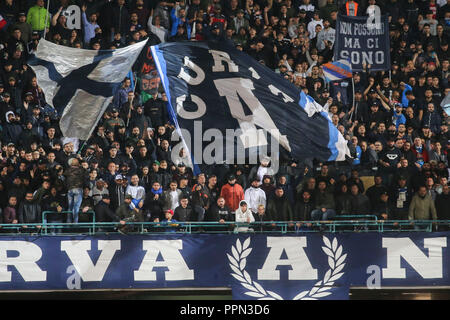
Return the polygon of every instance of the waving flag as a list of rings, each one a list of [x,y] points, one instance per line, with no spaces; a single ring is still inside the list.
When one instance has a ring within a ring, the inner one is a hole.
[[[60,127],[64,136],[84,140],[88,139],[102,115],[111,102],[115,91],[127,74],[134,63],[146,42],[144,41],[116,50],[89,50],[73,48],[58,45],[42,39],[38,43],[36,55],[28,62],[37,75],[38,83],[46,94],[46,101],[57,110],[60,116]]]
[[[187,132],[190,136],[184,142],[196,163],[204,163],[198,159],[205,155],[205,149],[215,147],[216,163],[220,163],[221,157],[231,160],[229,145],[243,144],[247,156],[257,153],[263,156],[266,147],[274,141],[297,159],[314,158],[324,161],[344,160],[349,151],[344,139],[327,115],[315,101],[282,77],[241,51],[221,43],[193,42],[166,43],[152,47],[152,54],[168,99],[172,119],[180,135]],[[220,134],[226,138],[223,146],[211,137]],[[227,134],[230,130],[238,133],[233,138]]]
[[[1,14],[0,17],[0,30],[4,28],[7,24],[7,22],[2,16]]]
[[[325,77],[328,82],[335,81],[339,81],[347,78],[351,78],[352,76],[352,67],[350,61],[346,60],[338,60],[340,61],[330,62],[323,65],[322,66],[323,72]]]

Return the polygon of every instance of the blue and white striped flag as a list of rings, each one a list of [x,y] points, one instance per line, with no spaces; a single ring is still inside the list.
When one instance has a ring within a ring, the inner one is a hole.
[[[338,61],[326,63],[327,64],[322,65],[323,72],[327,82],[335,81],[339,81],[347,78],[351,78],[352,76],[352,66],[350,61],[346,60],[338,60]]]
[[[60,116],[60,127],[64,137],[77,138],[83,140],[87,140],[103,114],[112,101],[114,92],[120,83],[124,79],[145,45],[147,41],[142,41],[126,47],[115,50],[85,50],[58,45],[42,39],[39,42],[35,56],[30,59],[29,64],[36,74],[39,85],[45,93],[47,103],[55,108]]]

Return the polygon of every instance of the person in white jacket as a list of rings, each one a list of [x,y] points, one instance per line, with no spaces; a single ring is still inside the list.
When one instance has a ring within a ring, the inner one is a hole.
[[[255,175],[252,179],[251,183],[251,187],[250,187],[245,191],[244,195],[244,199],[248,204],[249,209],[255,214],[257,213],[259,205],[263,205],[265,208],[266,204],[266,196],[265,192],[258,186],[260,185],[259,180]]]
[[[239,208],[235,211],[235,218],[236,222],[240,222],[251,223],[255,221],[255,219],[251,211],[248,207],[248,205],[246,201],[245,200],[241,200],[239,204]],[[236,227],[234,232],[244,232],[253,231],[253,229],[248,227]]]
[[[131,207],[134,208],[141,208],[143,205],[143,201],[145,198],[145,189],[144,187],[139,185],[139,176],[135,173],[131,178],[131,184],[127,186],[125,194],[129,194],[132,196],[132,200]]]
[[[162,26],[160,22],[161,22],[160,16],[153,17],[153,9],[152,12],[149,17],[147,25],[149,30],[153,33],[160,39],[161,43],[167,42],[166,41],[166,40],[168,36],[168,30],[163,27],[165,26]]]

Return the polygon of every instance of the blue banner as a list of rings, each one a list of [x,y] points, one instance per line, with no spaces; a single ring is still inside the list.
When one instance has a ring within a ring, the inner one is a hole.
[[[185,138],[185,146],[191,153],[191,161],[199,164],[232,163],[257,155],[261,157],[277,155],[282,148],[288,151],[295,159],[312,158],[323,160],[345,160],[345,155],[350,155],[345,140],[321,106],[290,82],[246,54],[224,43],[210,42],[176,42],[152,46],[152,54],[169,102],[172,119],[180,135]]]
[[[363,70],[363,64],[370,66],[370,70],[374,71],[389,70],[391,66],[390,57],[390,45],[388,16],[355,16],[338,15],[336,26],[336,39],[334,45],[334,60],[350,60],[353,72]]]
[[[155,235],[115,236],[80,236],[2,237],[0,241],[0,290],[87,289],[171,288],[192,287],[201,288],[214,287],[231,287],[234,299],[271,299],[275,300],[324,299],[348,299],[349,288],[353,286],[375,288],[390,286],[446,286],[450,284],[448,238],[450,233],[431,233],[414,232],[408,233],[327,234],[289,235],[235,234]]]

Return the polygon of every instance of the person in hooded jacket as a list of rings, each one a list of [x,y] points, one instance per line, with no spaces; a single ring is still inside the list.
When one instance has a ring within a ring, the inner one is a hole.
[[[235,217],[235,221],[239,223],[250,223],[255,222],[255,219],[251,211],[248,207],[248,205],[246,201],[245,200],[241,200],[237,209],[236,208]],[[244,227],[237,227],[235,228],[235,232],[246,232],[253,231],[253,229],[246,226]]]
[[[260,188],[259,187],[259,180],[256,176],[252,178],[251,185],[248,189],[245,190],[244,197],[245,201],[247,202],[250,209],[255,215],[258,210],[258,206],[261,205],[266,206],[266,195],[264,191]]]
[[[23,130],[23,129],[15,115],[13,111],[9,111],[5,113],[6,121],[6,122],[3,129],[2,136],[2,140],[5,145],[12,142],[16,145],[20,143],[19,139]]]
[[[263,178],[262,183],[260,186],[260,188],[264,191],[266,195],[266,199],[273,197],[275,189],[274,181],[273,180],[273,176],[269,175],[265,175]]]
[[[275,190],[275,196],[268,200],[266,213],[268,216],[270,221],[293,221],[293,214],[292,209],[288,200],[284,192],[283,188],[277,187]]]

